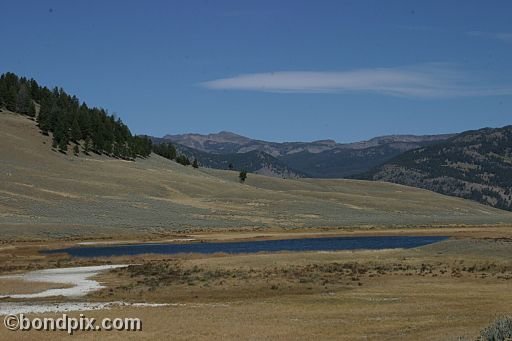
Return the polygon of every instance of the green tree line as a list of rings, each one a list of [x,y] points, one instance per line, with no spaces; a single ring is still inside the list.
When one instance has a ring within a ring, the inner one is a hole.
[[[199,168],[198,160],[194,158],[192,162],[190,160],[186,155],[182,154],[178,155],[175,146],[170,143],[164,142],[162,143],[157,143],[153,144],[153,152],[165,158],[176,161],[176,162],[186,166],[192,165],[193,168]]]
[[[52,134],[54,147],[66,152],[70,143],[81,144],[84,152],[93,152],[126,159],[149,156],[152,150],[152,143],[148,137],[133,135],[121,119],[111,115],[104,108],[90,107],[75,96],[68,95],[62,88],[56,87],[52,89],[40,85],[33,79],[18,76],[11,72],[0,75],[0,107],[15,112],[35,118],[42,133],[46,135]],[[75,154],[78,148],[74,148]]]

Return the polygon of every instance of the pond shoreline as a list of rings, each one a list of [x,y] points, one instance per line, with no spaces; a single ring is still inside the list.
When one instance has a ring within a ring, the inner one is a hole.
[[[56,254],[65,253],[75,257],[96,257],[129,256],[144,254],[179,254],[188,253],[211,254],[218,253],[237,254],[267,252],[299,251],[297,252],[314,251],[368,250],[412,248],[426,245],[445,240],[448,236],[365,236],[363,237],[339,237],[305,238],[266,240],[219,242],[169,243],[149,243],[118,245],[96,246],[83,245],[59,249],[43,250],[44,254]]]

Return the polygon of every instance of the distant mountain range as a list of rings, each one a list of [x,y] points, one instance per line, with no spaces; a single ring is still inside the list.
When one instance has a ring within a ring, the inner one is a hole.
[[[196,158],[202,166],[223,169],[228,169],[231,163],[234,169],[245,169],[251,172],[282,177],[341,178],[365,172],[381,164],[406,151],[426,146],[446,140],[454,136],[454,134],[417,136],[413,135],[396,135],[377,137],[367,141],[343,144],[330,140],[324,140],[309,142],[287,142],[281,143],[256,140],[230,132],[223,131],[219,133],[206,135],[196,134],[167,135],[162,138],[153,138],[153,142],[172,142],[180,152],[190,157]]]
[[[437,144],[405,152],[356,178],[387,181],[427,189],[445,194],[469,199],[507,210],[512,210],[512,125],[501,128],[488,128],[472,131],[467,131]]]

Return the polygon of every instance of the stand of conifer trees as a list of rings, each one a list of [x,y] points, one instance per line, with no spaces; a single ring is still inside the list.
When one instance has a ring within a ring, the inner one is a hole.
[[[153,152],[163,157],[171,160],[175,160],[177,157],[177,153],[175,147],[170,143],[162,143],[158,144],[153,144]]]
[[[17,112],[30,117],[35,117],[42,133],[47,135],[51,132],[53,136],[53,146],[66,153],[69,142],[82,145],[82,150],[87,153],[91,151],[125,159],[130,159],[149,156],[152,150],[152,143],[148,137],[132,135],[128,127],[118,118],[101,108],[90,108],[85,103],[81,103],[77,97],[68,95],[62,88],[55,88],[51,90],[46,87],[39,86],[35,80],[17,76],[12,73],[6,73],[0,76],[0,108],[4,108],[10,111]],[[35,109],[38,104],[39,112]]]

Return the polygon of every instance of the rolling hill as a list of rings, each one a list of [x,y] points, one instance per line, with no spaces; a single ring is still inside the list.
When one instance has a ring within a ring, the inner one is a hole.
[[[206,135],[196,134],[167,135],[162,138],[153,138],[154,143],[164,141],[173,143],[187,155],[195,157],[205,167],[221,169],[227,169],[229,163],[240,165],[238,169],[245,169],[254,172],[282,177],[340,178],[364,172],[391,159],[405,151],[433,144],[450,138],[454,134],[417,136],[411,135],[396,135],[377,137],[367,141],[353,143],[341,144],[331,140],[324,140],[309,142],[288,142],[280,143],[256,140],[229,132],[224,131],[219,133]]]
[[[286,179],[250,174],[245,185],[238,182],[237,172],[211,169],[186,167],[153,154],[147,158],[130,161],[99,155],[66,155],[51,149],[51,136],[43,136],[33,120],[8,112],[0,112],[0,228],[2,239],[42,239],[92,236],[91,237],[158,234],[179,231],[210,229],[254,229],[326,227],[330,228],[343,227],[366,228],[372,227],[465,224],[471,225],[512,223],[512,213],[458,198],[450,197],[424,190],[389,183],[354,180],[310,179]]]
[[[387,181],[427,189],[441,193],[474,200],[492,206],[512,211],[512,125],[501,128],[488,128],[472,131],[467,131],[438,144],[406,152],[363,175],[356,178]]]

